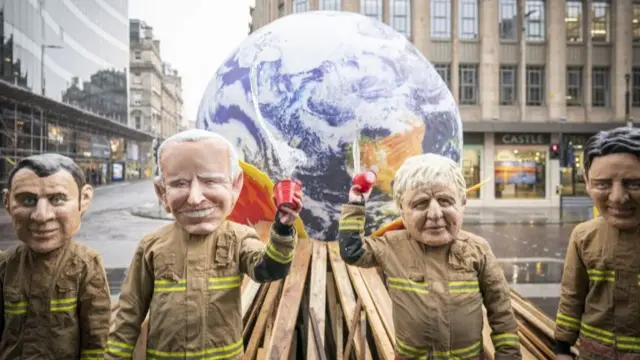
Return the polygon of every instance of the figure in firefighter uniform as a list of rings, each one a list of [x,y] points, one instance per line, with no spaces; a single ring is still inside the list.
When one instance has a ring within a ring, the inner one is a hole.
[[[565,261],[555,334],[557,359],[571,359],[570,348],[579,339],[578,345],[579,357],[585,360],[640,359],[640,133],[640,129],[624,127],[598,133],[589,139],[585,145],[584,159],[585,181],[587,190],[601,216],[578,225],[574,229],[570,238]]]
[[[503,273],[486,240],[470,233],[460,230],[466,200],[464,179],[459,166],[448,158],[433,154],[425,154],[408,158],[396,173],[393,186],[394,197],[406,229],[390,231],[381,236],[364,237],[365,203],[372,191],[362,194],[356,184],[349,192],[349,204],[343,205],[339,229],[340,254],[347,264],[362,267],[380,266],[386,275],[393,306],[393,319],[396,335],[397,359],[482,359],[483,303],[486,307],[491,328],[496,360],[521,359],[520,346],[516,320],[510,302],[510,290]]]
[[[160,229],[142,239],[132,261],[120,295],[119,308],[109,340],[106,359],[130,359],[144,319],[149,310],[149,330],[146,350],[148,359],[239,359],[243,351],[241,305],[241,286],[244,274],[261,283],[284,278],[288,274],[297,238],[293,224],[302,206],[302,193],[296,193],[294,198],[298,211],[283,207],[278,213],[271,230],[269,243],[265,246],[253,228],[225,220],[235,205],[243,185],[243,175],[233,146],[220,135],[202,130],[189,130],[168,138],[158,149],[159,175],[155,182],[156,192],[168,211],[174,215],[175,222]]]
[[[106,345],[111,314],[111,300],[106,275],[100,255],[95,251],[71,240],[80,228],[82,214],[89,208],[93,195],[93,189],[86,182],[83,172],[70,158],[55,154],[44,154],[27,157],[19,161],[9,174],[3,196],[3,203],[12,219],[14,230],[22,244],[10,249],[4,253],[0,261],[0,282],[3,306],[3,313],[0,317],[0,359],[45,360],[102,359]]]

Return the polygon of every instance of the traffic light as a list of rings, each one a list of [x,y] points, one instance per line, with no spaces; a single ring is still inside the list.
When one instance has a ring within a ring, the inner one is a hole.
[[[550,159],[553,160],[559,160],[561,156],[561,150],[559,144],[551,144],[550,147]]]

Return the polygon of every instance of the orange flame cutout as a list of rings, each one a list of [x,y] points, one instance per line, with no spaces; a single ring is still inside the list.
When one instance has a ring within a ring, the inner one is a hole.
[[[398,218],[392,222],[384,225],[373,233],[372,236],[382,236],[385,232],[396,230],[400,230],[405,228],[401,218]],[[475,191],[479,189],[491,180],[488,177],[487,179],[478,184],[471,187],[466,190],[467,192],[471,192]]]
[[[232,221],[246,225],[254,226],[262,222],[273,222],[275,217],[276,209],[273,199],[273,183],[269,177],[255,167],[242,161],[238,161],[243,171],[244,177],[243,185],[238,200],[232,212],[227,218]],[[294,224],[295,229],[300,237],[308,237],[301,219],[299,217]]]

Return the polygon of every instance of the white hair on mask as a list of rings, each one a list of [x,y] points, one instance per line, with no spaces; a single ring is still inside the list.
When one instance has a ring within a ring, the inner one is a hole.
[[[162,182],[162,168],[160,164],[161,155],[164,148],[171,142],[183,143],[188,142],[196,142],[210,140],[215,140],[223,143],[229,148],[230,173],[231,179],[235,179],[238,175],[242,173],[238,159],[238,155],[232,143],[220,134],[200,129],[189,129],[173,135],[163,141],[158,148],[157,155],[157,164],[159,177]],[[216,154],[211,154],[212,158],[216,158]]]
[[[462,201],[466,195],[466,183],[460,165],[449,158],[436,154],[428,153],[407,158],[397,171],[395,175],[393,187],[394,199],[399,210],[402,209],[402,203],[404,194],[408,191],[427,186],[431,183],[436,182],[447,184],[453,184],[459,194],[459,200]]]

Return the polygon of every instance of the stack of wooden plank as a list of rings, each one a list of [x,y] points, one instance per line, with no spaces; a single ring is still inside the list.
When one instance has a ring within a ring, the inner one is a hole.
[[[371,360],[375,359],[394,360],[394,330],[392,320],[391,301],[380,273],[375,269],[362,269],[347,265],[341,260],[337,242],[324,242],[300,238],[293,261],[290,274],[286,279],[266,284],[258,284],[245,277],[242,287],[242,311],[244,326],[245,359],[271,360],[292,359],[362,359]],[[526,360],[553,358],[552,349],[553,321],[532,304],[513,292],[512,299],[519,323],[523,355]],[[485,317],[485,328],[483,332],[486,359],[492,360],[494,352],[490,338],[490,330]],[[146,323],[133,355],[135,360],[145,359]]]

